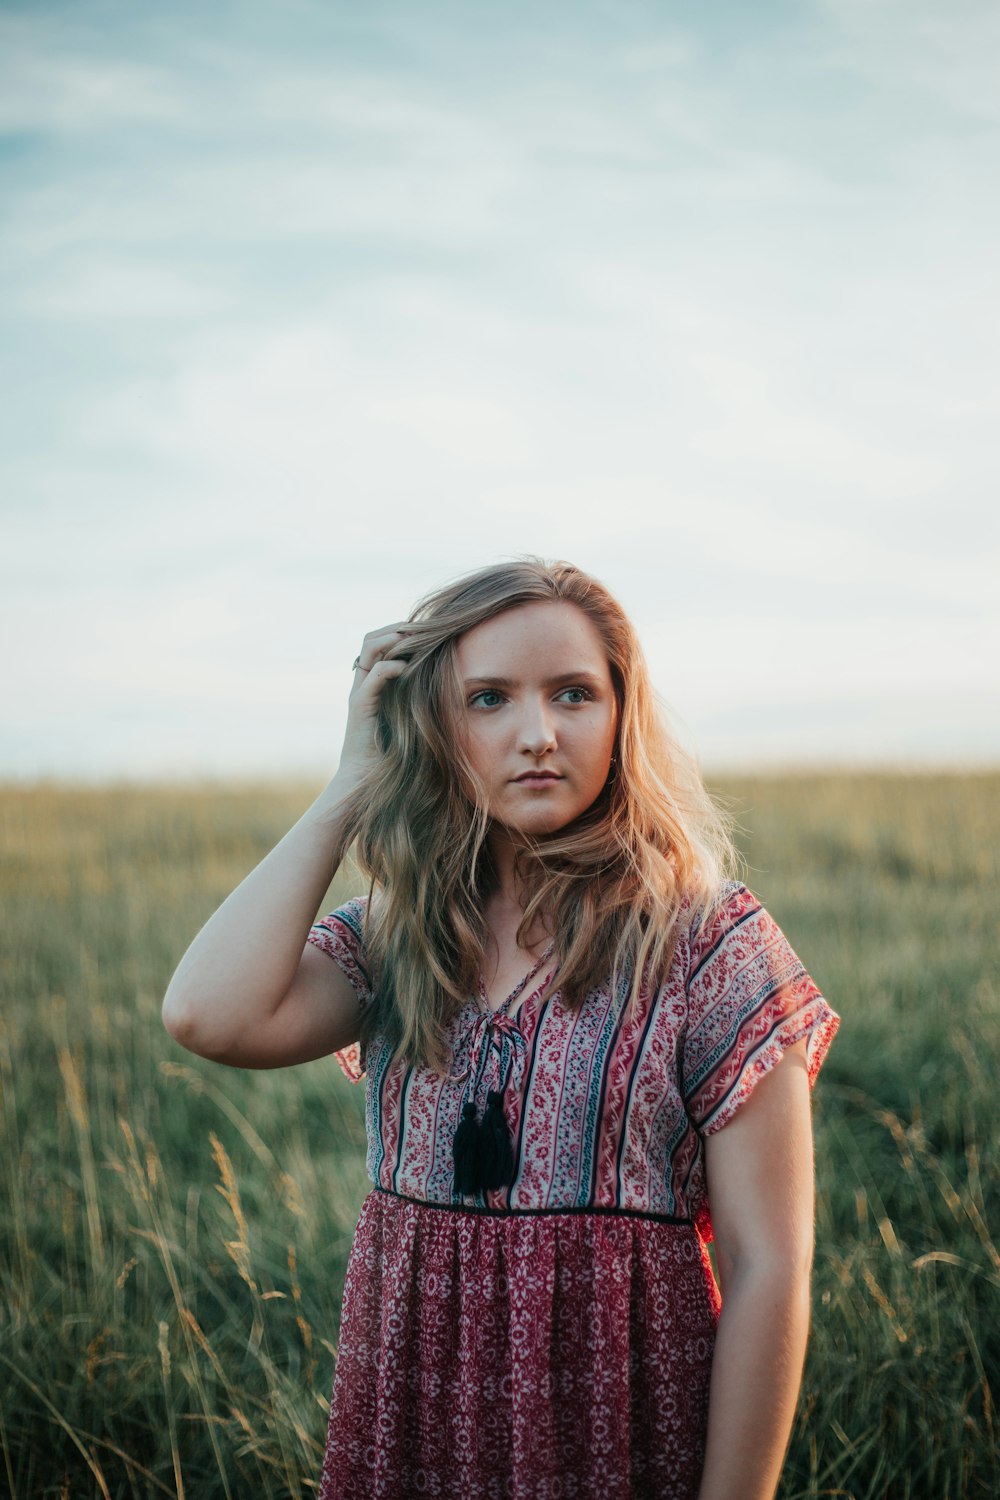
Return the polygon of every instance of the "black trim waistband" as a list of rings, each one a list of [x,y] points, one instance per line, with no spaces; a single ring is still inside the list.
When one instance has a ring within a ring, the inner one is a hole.
[[[610,1206],[567,1206],[555,1208],[506,1208],[422,1200],[373,1184],[372,1191],[423,1207],[498,1217],[583,1214],[638,1218],[660,1223],[694,1227],[694,1219],[666,1215],[630,1208],[618,1208]]]

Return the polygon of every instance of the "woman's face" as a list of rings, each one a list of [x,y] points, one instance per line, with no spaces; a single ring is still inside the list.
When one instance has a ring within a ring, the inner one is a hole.
[[[514,607],[467,631],[457,642],[456,657],[465,703],[464,727],[469,758],[489,790],[488,811],[497,824],[538,835],[560,830],[593,804],[607,781],[617,728],[618,709],[604,647],[596,627],[580,609],[564,601],[539,601]],[[533,771],[545,772],[549,779],[537,781],[519,779]]]

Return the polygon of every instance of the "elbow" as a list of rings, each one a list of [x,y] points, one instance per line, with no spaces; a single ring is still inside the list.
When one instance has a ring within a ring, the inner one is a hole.
[[[744,1308],[755,1309],[755,1315],[767,1308],[774,1325],[790,1323],[807,1333],[811,1322],[812,1293],[810,1276],[794,1263],[775,1260],[770,1262],[742,1263],[721,1281],[722,1315],[728,1321],[741,1322]]]
[[[203,1003],[169,988],[161,1005],[161,1016],[166,1032],[185,1050],[208,1061],[234,1066],[241,1066],[239,1059],[242,1050],[230,1027],[225,1025],[225,1018]]]
[[[196,1007],[169,988],[161,1005],[161,1017],[165,1030],[181,1047],[194,1054],[208,1058],[213,1056],[211,1041],[205,1034],[203,1024],[199,1024]]]
[[[189,1041],[191,1033],[191,1018],[188,1010],[169,988],[161,1005],[161,1019],[168,1034],[176,1041],[190,1050]]]
[[[759,1280],[771,1280],[790,1286],[810,1286],[814,1253],[814,1240],[804,1232],[799,1238],[790,1232],[781,1243],[766,1240],[736,1249],[722,1245],[716,1239],[716,1254],[723,1279],[731,1283],[744,1276]]]

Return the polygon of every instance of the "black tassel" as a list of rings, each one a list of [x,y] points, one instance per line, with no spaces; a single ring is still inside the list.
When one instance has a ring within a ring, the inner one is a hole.
[[[463,1196],[508,1185],[513,1173],[513,1148],[507,1124],[502,1109],[503,1092],[489,1090],[484,1120],[477,1122],[475,1104],[470,1100],[463,1106],[463,1117],[454,1138],[455,1191]]]
[[[463,1115],[454,1137],[453,1150],[455,1173],[454,1180],[455,1192],[463,1196],[474,1193],[478,1190],[479,1168],[479,1143],[482,1128],[476,1117],[477,1113],[474,1101],[467,1101],[463,1108]]]
[[[502,1109],[503,1095],[501,1091],[490,1090],[487,1097],[487,1106],[481,1130],[481,1180],[484,1188],[495,1189],[509,1184],[513,1171],[513,1151],[509,1131]]]

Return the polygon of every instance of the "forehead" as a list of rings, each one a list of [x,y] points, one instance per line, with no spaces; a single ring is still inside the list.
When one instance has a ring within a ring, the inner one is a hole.
[[[607,657],[601,637],[594,623],[576,606],[565,601],[533,601],[526,604],[515,606],[465,632],[457,641],[456,655],[459,668],[464,674],[511,669],[517,664],[522,671],[548,670],[557,671],[564,667],[586,669],[602,675],[608,673]]]

